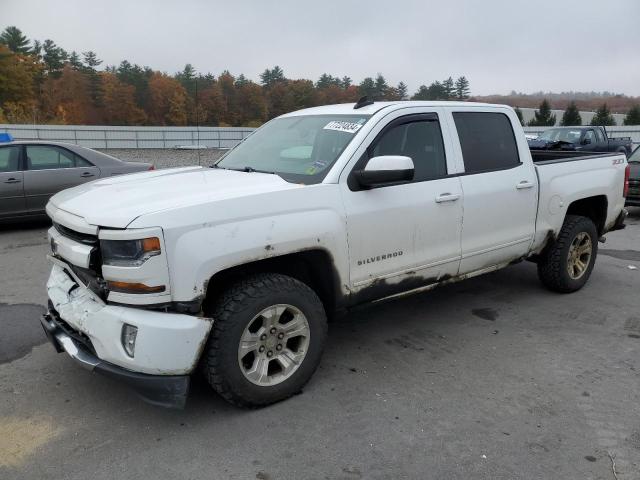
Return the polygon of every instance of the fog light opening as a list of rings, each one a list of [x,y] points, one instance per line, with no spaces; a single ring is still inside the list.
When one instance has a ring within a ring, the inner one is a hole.
[[[138,328],[135,326],[127,324],[123,324],[122,331],[121,339],[122,345],[126,353],[129,357],[133,358],[135,353],[135,346]]]

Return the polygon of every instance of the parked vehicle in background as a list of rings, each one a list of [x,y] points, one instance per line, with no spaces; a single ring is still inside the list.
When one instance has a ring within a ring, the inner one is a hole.
[[[575,292],[587,282],[595,263],[599,237],[624,225],[625,154],[587,155],[538,160],[529,149],[519,120],[511,107],[463,102],[363,102],[319,107],[286,114],[263,125],[211,168],[195,167],[157,171],[98,181],[58,193],[46,207],[55,225],[49,230],[52,270],[47,286],[50,303],[42,324],[51,342],[86,367],[128,383],[150,402],[167,406],[184,406],[191,374],[199,365],[213,388],[227,400],[239,406],[258,407],[298,394],[318,366],[327,334],[327,317],[360,304],[427,289],[496,270],[525,259],[536,261],[541,282],[554,292]]]
[[[640,146],[631,155],[628,160],[630,168],[628,184],[628,194],[626,198],[626,205],[633,206],[640,206]]]
[[[539,135],[536,139],[529,140],[529,147],[533,150],[569,150],[589,152],[615,152],[624,153],[628,156],[633,152],[633,145],[631,137],[609,138],[605,128],[601,126],[587,126],[585,127],[557,127],[546,130]]]
[[[154,169],[153,165],[148,163],[124,162],[114,157],[88,148],[66,143],[35,141],[17,141],[0,144],[0,220],[17,220],[45,214],[45,207],[51,196],[60,191],[89,181],[101,178]]]

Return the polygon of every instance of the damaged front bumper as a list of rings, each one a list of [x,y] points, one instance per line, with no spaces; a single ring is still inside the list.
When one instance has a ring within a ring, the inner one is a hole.
[[[46,334],[58,351],[65,351],[78,363],[91,370],[120,380],[133,387],[145,400],[158,405],[180,408],[184,406],[189,386],[189,375],[197,364],[211,327],[211,319],[182,314],[107,304],[76,277],[71,268],[59,259],[51,258],[54,264],[47,285],[49,300],[49,311],[41,320]],[[122,334],[125,325],[135,327],[137,332],[133,357],[123,347]]]
[[[58,352],[66,352],[76,363],[89,370],[117,380],[129,386],[144,400],[152,404],[169,408],[184,408],[188,394],[190,382],[190,375],[151,375],[133,372],[101,360],[91,352],[87,345],[79,340],[73,333],[68,332],[68,329],[61,320],[53,308],[41,317],[41,323],[47,337]]]

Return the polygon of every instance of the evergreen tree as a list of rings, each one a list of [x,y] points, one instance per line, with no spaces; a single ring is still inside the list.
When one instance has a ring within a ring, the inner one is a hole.
[[[84,61],[84,65],[83,69],[89,78],[89,92],[92,102],[95,107],[103,107],[103,95],[104,95],[102,83],[96,69],[103,61],[98,59],[96,53],[92,51],[82,52]]]
[[[181,72],[177,73],[175,77],[182,85],[185,89],[188,95],[192,97],[196,96],[195,95],[196,83],[196,72],[193,66],[189,63],[187,63]]]
[[[68,57],[67,52],[60,47],[58,47],[52,40],[48,39],[42,43],[43,57],[43,61],[45,65],[45,69],[50,76],[58,77]]]
[[[366,96],[372,99],[376,96],[376,85],[374,80],[370,77],[366,77],[366,78],[362,80],[358,87],[358,91],[360,96]]]
[[[519,107],[515,107],[515,109],[514,109],[517,116],[521,125],[524,126],[524,121],[523,114],[520,108]]]
[[[403,81],[399,82],[396,88],[397,92],[398,95],[400,100],[405,100],[408,98],[407,95],[408,88],[406,84]]]
[[[328,74],[324,73],[320,76],[320,77],[316,83],[315,87],[318,89],[325,89],[329,87],[334,84],[335,84],[335,80],[339,80]]]
[[[436,81],[428,86],[421,85],[416,93],[412,98],[412,100],[446,100],[446,93],[445,88],[441,82]]]
[[[469,98],[470,92],[470,83],[465,76],[461,76],[456,80],[455,85],[455,92],[457,100],[465,100]]]
[[[78,71],[82,69],[83,65],[77,52],[76,51],[72,51],[69,57],[69,65],[70,63],[72,69]]]
[[[39,59],[41,59],[42,49],[42,43],[38,40],[33,40],[33,45],[31,49],[31,53]]]
[[[286,81],[283,70],[277,65],[271,69],[266,69],[260,76],[262,86],[266,88],[271,88],[277,83]]]
[[[575,102],[571,101],[568,106],[563,115],[560,125],[565,126],[582,126],[582,119],[580,115],[579,111]]]
[[[8,26],[0,35],[0,44],[6,45],[12,52],[20,54],[26,54],[31,53],[31,51],[28,38],[23,34],[21,30],[14,26]]]
[[[534,118],[529,122],[529,126],[554,126],[556,122],[556,116],[552,114],[550,104],[545,98],[540,105],[539,110],[536,110],[534,114]]]
[[[96,53],[92,51],[88,51],[82,53],[84,61],[84,64],[87,70],[95,72],[97,67],[102,64],[102,60],[98,60]]]
[[[591,124],[593,126],[615,126],[616,124],[614,117],[611,114],[605,102],[601,107],[599,107],[596,111],[595,115],[592,119]]]
[[[346,76],[344,76],[341,81],[341,87],[346,90],[347,89],[352,85],[352,80],[350,77]]]
[[[451,76],[442,82],[442,84],[444,89],[444,93],[445,95],[447,100],[453,98],[455,94],[456,96],[456,86],[455,86],[453,78]],[[468,89],[468,84],[467,86],[467,91]]]
[[[242,74],[239,74],[235,81],[235,86],[237,87],[241,87],[251,82]]]
[[[429,94],[430,100],[447,100],[447,95],[446,90],[443,84],[438,81],[434,81],[429,87]]]
[[[411,100],[429,100],[429,90],[427,86],[425,85],[421,85],[416,92],[411,98]]]
[[[388,92],[389,87],[386,80],[382,74],[378,73],[375,82],[375,95],[374,93],[376,99],[385,99]]]
[[[635,126],[640,125],[640,105],[635,104],[628,112],[624,120],[624,126]]]

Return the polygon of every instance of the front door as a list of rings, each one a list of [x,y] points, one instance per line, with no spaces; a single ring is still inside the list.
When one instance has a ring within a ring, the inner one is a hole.
[[[8,217],[19,216],[25,213],[26,207],[23,186],[23,173],[20,167],[20,161],[21,147],[16,145],[0,147],[0,217]]]
[[[362,169],[371,157],[386,155],[408,156],[413,160],[415,171],[413,181],[369,189],[361,189],[351,174],[341,189],[346,212],[350,267],[350,281],[354,298],[365,301],[420,287],[457,274],[460,256],[460,241],[462,214],[462,193],[459,177],[447,177],[453,165],[448,162],[449,142],[443,139],[438,112],[404,115],[397,113],[395,118],[378,131],[374,129],[365,151],[356,153],[359,159],[351,171]]]

